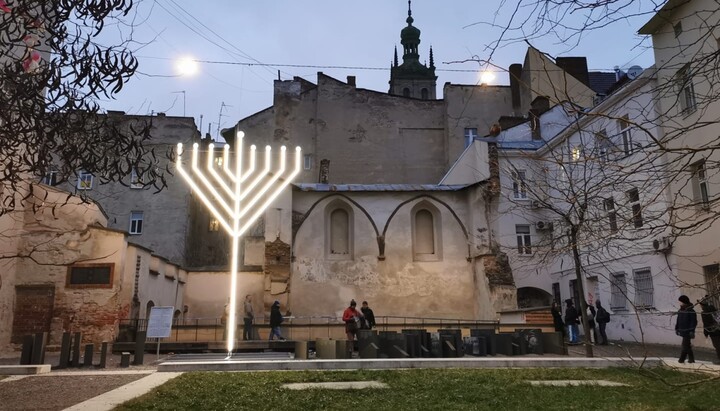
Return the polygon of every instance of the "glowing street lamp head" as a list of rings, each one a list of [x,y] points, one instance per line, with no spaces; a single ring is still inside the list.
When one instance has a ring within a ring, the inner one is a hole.
[[[178,74],[182,76],[192,76],[196,74],[199,70],[198,64],[196,60],[195,60],[190,57],[183,57],[177,61],[175,67]]]
[[[481,73],[480,78],[481,84],[489,84],[493,82],[495,80],[496,76],[492,71],[486,70]]]

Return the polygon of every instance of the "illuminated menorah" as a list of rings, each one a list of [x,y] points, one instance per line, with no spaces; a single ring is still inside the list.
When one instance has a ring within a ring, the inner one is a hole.
[[[178,171],[221,225],[232,238],[231,263],[231,276],[229,314],[227,322],[227,349],[230,356],[234,348],[236,326],[237,278],[240,236],[252,225],[299,172],[301,165],[301,147],[295,147],[295,168],[283,179],[286,169],[286,146],[281,147],[279,170],[272,172],[271,147],[266,145],[264,168],[256,173],[256,145],[250,146],[249,167],[244,172],[242,165],[244,132],[237,132],[234,173],[229,165],[230,146],[226,144],[223,148],[222,175],[216,169],[213,143],[208,146],[206,171],[198,167],[198,143],[193,144],[191,165],[192,175],[182,167],[183,144],[178,142],[176,166]],[[246,188],[242,184],[250,180]],[[211,178],[205,175],[204,171],[208,172]]]

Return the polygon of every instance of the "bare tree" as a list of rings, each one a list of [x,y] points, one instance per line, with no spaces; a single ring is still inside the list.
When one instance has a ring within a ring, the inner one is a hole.
[[[133,0],[10,0],[0,1],[0,152],[3,161],[0,167],[0,183],[3,187],[0,202],[0,214],[15,209],[19,184],[26,180],[35,180],[54,170],[56,183],[73,178],[79,170],[91,173],[104,182],[118,181],[135,169],[144,175],[144,183],[162,189],[165,185],[163,173],[157,169],[158,160],[152,150],[147,150],[143,145],[150,137],[150,122],[120,123],[101,113],[99,99],[112,99],[134,75],[139,64],[132,51]],[[108,36],[99,37],[112,25],[121,26],[125,33],[115,44],[107,45]]]

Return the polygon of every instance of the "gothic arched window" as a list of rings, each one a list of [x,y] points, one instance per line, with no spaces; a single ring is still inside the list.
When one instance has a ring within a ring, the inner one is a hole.
[[[439,211],[432,203],[423,201],[414,206],[411,212],[412,237],[413,247],[413,255],[415,261],[438,261],[442,259],[442,250],[440,215]]]
[[[337,200],[328,205],[326,209],[326,254],[327,258],[344,260],[353,258],[353,217],[352,208],[343,201]]]

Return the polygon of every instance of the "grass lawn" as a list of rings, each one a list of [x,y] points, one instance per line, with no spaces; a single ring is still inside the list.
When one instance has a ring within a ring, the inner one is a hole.
[[[682,384],[712,378],[708,375],[685,373],[664,369],[653,369],[652,373],[630,369],[501,369],[445,370],[323,371],[231,373],[186,373],[145,395],[122,405],[118,410],[317,410],[321,409],[352,410],[383,410],[472,409],[513,410],[566,409],[589,410],[705,410],[720,409],[720,380],[715,380],[675,388],[667,384]],[[286,382],[379,381],[390,385],[388,389],[342,390],[315,389],[300,391],[281,389]],[[527,380],[581,380],[606,380],[630,384],[626,387],[570,386],[563,387],[531,386]]]

